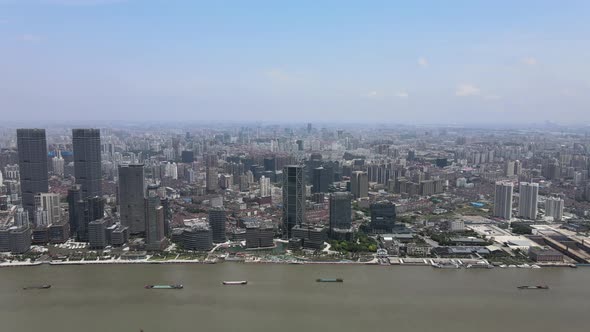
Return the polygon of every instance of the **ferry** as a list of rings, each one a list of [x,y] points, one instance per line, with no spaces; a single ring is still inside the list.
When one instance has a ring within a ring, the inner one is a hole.
[[[545,290],[550,288],[546,285],[540,285],[534,286],[525,285],[521,286],[518,286],[518,289],[541,289]]]
[[[223,285],[246,285],[247,283],[246,279],[241,281],[222,281]]]
[[[181,284],[175,284],[173,285],[147,285],[143,287],[146,289],[183,289],[183,285]]]
[[[343,279],[339,278],[320,278],[316,279],[316,282],[343,282]]]
[[[31,286],[23,287],[24,290],[37,289],[47,289],[51,288],[51,285],[49,284],[45,284],[43,285],[35,286]]]

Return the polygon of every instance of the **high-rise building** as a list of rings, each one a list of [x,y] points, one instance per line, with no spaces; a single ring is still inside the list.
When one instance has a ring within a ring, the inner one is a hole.
[[[522,162],[520,160],[516,160],[514,164],[514,174],[517,175],[521,175],[522,171]]]
[[[129,227],[130,234],[141,234],[145,232],[145,214],[144,206],[145,202],[144,168],[144,164],[130,164],[126,165],[120,165],[118,169],[119,178],[118,195],[121,225]]]
[[[270,197],[272,192],[271,187],[270,178],[264,177],[266,176],[261,176],[260,181],[259,179],[260,187],[260,196],[263,197]]]
[[[76,233],[78,228],[78,224],[82,217],[80,209],[81,206],[80,201],[82,200],[81,196],[80,185],[73,185],[68,191],[67,199],[68,203],[69,227],[70,232],[70,236],[72,236]]]
[[[164,215],[164,210],[161,204],[160,198],[157,194],[156,190],[150,190],[149,187],[147,197],[145,200],[145,221],[146,245],[146,250],[162,250],[165,242]]]
[[[312,193],[324,193],[328,192],[328,187],[332,182],[330,178],[330,172],[325,167],[319,167],[312,170]]]
[[[213,208],[209,210],[209,216],[208,216],[210,228],[212,232],[212,238],[214,243],[222,243],[226,241],[226,236],[225,229],[227,216],[226,218],[226,211],[222,208]]]
[[[370,228],[376,233],[386,233],[391,232],[395,225],[396,213],[396,205],[388,201],[381,201],[370,205],[371,219]]]
[[[105,200],[101,197],[96,196],[84,199],[78,202],[78,208],[79,218],[77,221],[77,228],[76,232],[78,241],[84,242],[88,242],[88,226],[90,222],[100,219],[104,218],[104,208]]]
[[[548,197],[545,201],[545,215],[549,217],[553,217],[554,222],[555,221],[561,221],[563,218],[563,216],[564,200],[558,197]]]
[[[48,159],[45,129],[17,129],[17,142],[21,192],[22,200],[21,198],[22,205],[29,213],[29,218],[32,219],[34,215],[34,196],[39,193],[48,192],[48,167],[47,163]]]
[[[330,195],[329,206],[330,219],[329,225],[331,234],[334,229],[350,229],[352,221],[351,194],[347,192],[337,192]]]
[[[508,160],[510,161],[506,161],[505,168],[505,175],[509,177],[510,176],[514,176],[515,167],[515,163],[516,162]]]
[[[535,183],[521,182],[519,188],[519,216],[528,219],[536,219],[537,215],[538,197],[539,184]]]
[[[52,173],[60,176],[63,176],[64,174],[65,161],[61,155],[61,151],[58,151],[57,156],[53,157],[52,160]]]
[[[102,192],[101,156],[100,129],[73,129],[73,144],[74,166],[74,172],[77,184],[81,185],[81,193],[82,199],[89,197],[102,196]]]
[[[512,216],[512,207],[513,185],[511,182],[496,182],[495,187],[494,212],[494,216],[502,218],[508,220],[510,220]]]
[[[61,220],[60,195],[55,193],[39,193],[34,197],[35,201],[35,226],[46,226],[57,223]]]
[[[351,182],[351,193],[355,199],[361,198],[368,197],[368,176],[367,172],[357,171],[352,173]]]
[[[305,190],[304,167],[299,165],[290,165],[283,168],[283,188],[283,214],[282,218],[283,230],[283,238],[291,238],[291,229],[296,225],[300,225],[304,223],[305,213]]]
[[[207,167],[206,172],[206,188],[207,192],[214,192],[218,190],[218,173],[216,168],[214,167]]]

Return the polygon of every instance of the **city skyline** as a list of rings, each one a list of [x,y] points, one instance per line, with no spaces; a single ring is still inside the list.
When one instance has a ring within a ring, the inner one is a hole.
[[[427,1],[412,3],[379,2],[301,2],[289,5],[266,2],[234,3],[229,9],[222,5],[186,1],[164,4],[158,1],[54,0],[2,0],[0,4],[0,71],[0,108],[10,113],[10,121],[36,120],[50,122],[116,119],[120,121],[170,120],[219,121],[221,115],[234,121],[311,121],[392,123],[528,123],[589,121],[587,111],[590,70],[585,61],[590,50],[585,42],[589,26],[582,13],[587,12],[589,4],[582,1],[568,2],[567,6],[546,1],[496,2],[490,4],[461,2],[456,5]]]

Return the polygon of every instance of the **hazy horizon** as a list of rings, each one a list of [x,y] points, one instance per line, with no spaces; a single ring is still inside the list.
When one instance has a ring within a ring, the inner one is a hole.
[[[132,123],[166,122],[239,123],[348,123],[473,125],[478,124],[542,124],[546,122],[581,124],[590,120],[590,69],[586,62],[590,55],[590,23],[586,17],[590,4],[585,1],[554,2],[548,1],[445,2],[427,1],[405,2],[381,1],[356,2],[340,1],[302,1],[287,3],[270,1],[226,2],[106,0],[0,0],[0,106],[4,123],[78,123],[90,121]]]

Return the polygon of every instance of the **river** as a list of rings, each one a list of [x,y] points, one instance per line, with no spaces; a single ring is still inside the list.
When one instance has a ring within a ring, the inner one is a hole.
[[[6,268],[0,269],[0,331],[88,332],[109,331],[153,332],[178,331],[295,331],[299,332],[316,331],[450,331],[457,332],[488,331],[587,331],[588,304],[590,299],[590,268],[571,269],[567,268],[470,270],[434,269],[426,267],[326,265],[295,265],[224,263],[223,264],[71,266],[49,266]],[[184,290],[145,290],[144,284],[164,284],[184,283]],[[550,290],[517,290],[517,285],[547,283]],[[249,280],[247,286],[222,286],[221,280]],[[22,290],[23,286],[50,283],[54,286],[47,290]],[[321,277],[341,277],[345,283],[318,283],[314,280]]]

